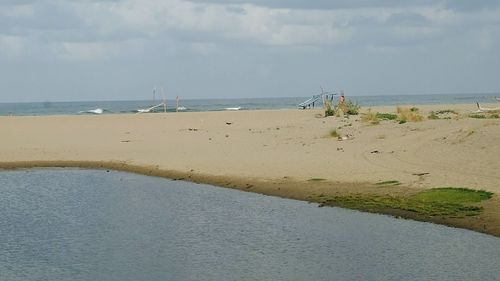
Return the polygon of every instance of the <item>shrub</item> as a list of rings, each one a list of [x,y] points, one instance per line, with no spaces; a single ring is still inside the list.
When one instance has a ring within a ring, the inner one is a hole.
[[[345,104],[345,113],[348,115],[357,115],[359,114],[359,110],[361,107],[357,102],[353,102],[353,101],[349,99]]]

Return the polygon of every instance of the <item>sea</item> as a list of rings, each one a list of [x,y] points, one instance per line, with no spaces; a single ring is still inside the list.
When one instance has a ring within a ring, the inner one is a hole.
[[[158,104],[163,101],[143,100],[122,100],[118,101],[83,101],[61,102],[48,101],[40,102],[10,103],[0,103],[0,116],[13,115],[29,116],[46,115],[66,115],[89,114],[114,114],[133,113],[140,109],[144,109]],[[298,104],[312,97],[271,97],[267,98],[242,98],[220,99],[180,99],[179,106],[180,111],[185,112],[220,111],[227,110],[248,110],[291,109],[298,108]],[[380,95],[350,96],[346,95],[346,99],[355,102],[364,107],[386,105],[449,104],[465,104],[488,103],[497,102],[495,97],[500,97],[500,93],[473,93],[471,94],[438,94],[416,95]],[[173,112],[177,110],[176,100],[167,100],[166,112]],[[155,110],[162,113],[164,109],[162,105]]]

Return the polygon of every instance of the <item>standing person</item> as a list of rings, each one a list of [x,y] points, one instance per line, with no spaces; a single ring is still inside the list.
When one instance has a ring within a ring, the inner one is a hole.
[[[345,98],[344,93],[345,92],[341,91],[341,95],[339,99],[339,103],[338,106],[341,111],[342,109],[342,114],[345,115]]]

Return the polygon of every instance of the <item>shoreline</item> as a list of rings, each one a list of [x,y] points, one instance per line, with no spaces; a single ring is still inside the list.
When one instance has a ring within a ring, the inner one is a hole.
[[[462,228],[494,236],[500,237],[500,228],[494,215],[498,210],[500,199],[497,193],[492,198],[479,204],[485,210],[479,215],[460,218],[440,217],[429,217],[416,212],[388,208],[382,211],[375,211],[364,208],[352,208],[333,203],[324,204],[318,199],[318,195],[347,197],[356,196],[362,196],[366,198],[376,198],[390,193],[391,197],[397,196],[404,198],[426,189],[413,189],[409,191],[407,187],[401,186],[396,188],[392,187],[384,189],[367,182],[330,182],[326,181],[316,182],[300,182],[288,179],[276,180],[271,182],[252,179],[235,178],[223,176],[204,175],[191,172],[185,172],[169,170],[162,170],[153,166],[146,166],[130,165],[125,163],[96,161],[20,161],[16,162],[0,162],[0,171],[24,169],[51,168],[71,168],[105,170],[111,170],[164,178],[172,180],[181,180],[195,183],[212,185],[222,188],[226,188],[289,199],[304,201],[319,204],[318,207],[328,206],[349,209],[378,214],[387,215],[397,218],[407,219],[444,225],[450,227]],[[356,187],[355,192],[352,187]]]
[[[399,109],[394,106],[363,108],[358,116],[324,118],[322,109],[297,110],[222,111],[144,114],[40,116],[0,116],[0,169],[48,167],[68,167],[110,169],[174,179],[181,179],[270,195],[319,203],[323,205],[334,205],[466,228],[500,237],[500,182],[498,155],[500,151],[500,118],[493,116],[470,116],[478,107],[474,104],[441,104],[437,105],[412,105],[424,121],[418,122],[390,120],[365,121],[366,117],[378,112],[394,117]],[[361,202],[367,199],[410,199],[420,192],[443,187],[464,188],[494,192],[493,198],[473,204],[484,209],[484,213],[459,219],[453,218],[442,219],[435,215],[430,217],[392,208],[372,207],[361,204],[346,206],[342,200],[347,199]]]

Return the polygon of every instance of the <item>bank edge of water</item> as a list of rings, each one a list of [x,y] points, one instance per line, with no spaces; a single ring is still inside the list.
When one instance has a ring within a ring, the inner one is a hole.
[[[0,170],[9,170],[39,168],[78,168],[112,170],[135,173],[149,176],[153,176],[176,180],[182,180],[197,183],[207,184],[249,192],[322,204],[320,196],[361,196],[365,197],[390,196],[400,196],[407,197],[415,194],[425,189],[410,188],[399,186],[380,187],[368,182],[299,181],[288,177],[280,179],[240,178],[232,176],[223,176],[200,174],[193,170],[187,172],[185,171],[165,170],[155,166],[131,164],[124,162],[100,161],[30,161],[0,162]],[[389,215],[394,217],[434,223],[471,230],[495,236],[500,238],[500,197],[496,194],[490,199],[477,204],[485,209],[480,215],[460,218],[431,217],[415,212],[389,208],[373,210],[360,206],[353,209],[362,211]],[[327,206],[345,207],[330,201]]]

